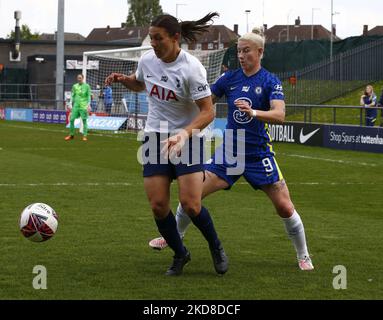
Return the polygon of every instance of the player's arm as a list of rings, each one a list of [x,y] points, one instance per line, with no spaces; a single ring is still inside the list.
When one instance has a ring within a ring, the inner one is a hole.
[[[210,96],[195,100],[195,102],[199,108],[200,112],[194,120],[186,127],[175,135],[163,141],[164,145],[161,151],[165,155],[165,159],[170,153],[170,157],[180,153],[182,147],[187,139],[193,135],[193,129],[198,129],[197,133],[202,130],[214,120],[215,115],[212,98],[213,97]]]
[[[91,101],[91,96],[92,94],[91,89],[89,85],[87,85],[86,97],[88,106],[90,105]]]
[[[270,101],[270,110],[268,111],[256,110],[252,109],[248,102],[244,100],[236,100],[235,104],[241,112],[246,112],[250,117],[254,117],[263,122],[281,124],[285,121],[285,104],[284,100],[275,99]]]
[[[360,99],[360,105],[363,106],[365,105],[364,100],[365,95],[362,95]]]
[[[112,73],[106,78],[105,83],[105,84],[110,85],[114,82],[117,82],[122,84],[127,88],[132,91],[139,92],[145,90],[145,83],[137,80],[135,74],[129,75],[129,76],[119,73]]]
[[[70,104],[71,108],[73,108],[75,99],[75,85],[73,85],[71,91],[71,99]]]
[[[212,94],[211,98],[212,96],[212,100],[213,104],[216,104],[217,103],[219,99],[216,95]]]
[[[185,126],[184,130],[187,134],[187,137],[190,137],[192,134],[192,130],[195,129],[202,130],[210,124],[214,119],[215,115],[212,98],[213,97],[209,96],[195,101],[200,110],[200,112],[196,118],[186,127]]]

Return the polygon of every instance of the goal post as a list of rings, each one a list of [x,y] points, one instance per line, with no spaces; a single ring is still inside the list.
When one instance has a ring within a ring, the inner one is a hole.
[[[114,83],[108,88],[104,88],[104,82],[107,76],[112,73],[121,73],[129,75],[136,71],[139,59],[145,52],[152,49],[151,45],[131,48],[83,52],[83,67],[82,72],[86,82],[90,85],[94,99],[92,109],[92,114],[88,119],[88,125],[90,130],[96,130],[107,131],[115,133],[121,133],[130,130],[140,130],[144,128],[148,111],[148,98],[146,92],[134,92],[129,90],[120,83]],[[198,58],[207,71],[207,79],[210,85],[218,78],[222,70],[222,62],[226,49],[218,50],[188,50],[186,51]]]

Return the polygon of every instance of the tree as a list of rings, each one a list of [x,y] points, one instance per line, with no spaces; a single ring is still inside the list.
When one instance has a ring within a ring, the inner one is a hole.
[[[145,26],[149,26],[154,17],[159,16],[157,15],[163,14],[162,8],[158,0],[127,0],[130,7],[126,23],[126,26],[130,27],[134,26],[138,26],[142,27]]]
[[[40,35],[38,32],[32,33],[31,30],[28,25],[24,24],[23,24],[20,29],[20,36],[21,40],[35,40],[39,39]],[[10,34],[7,35],[7,39],[14,39],[15,37],[15,32],[13,29]]]

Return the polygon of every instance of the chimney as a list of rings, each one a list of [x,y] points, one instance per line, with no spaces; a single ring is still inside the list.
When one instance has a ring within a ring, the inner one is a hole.
[[[336,35],[336,24],[334,24],[332,25],[332,29],[333,37],[337,36]]]
[[[107,28],[106,32],[108,33],[110,30],[110,25],[107,25],[107,26],[106,30]]]
[[[238,24],[234,24],[234,31],[238,36]]]
[[[368,25],[364,25],[363,28],[363,34],[361,35],[365,36],[368,36]]]
[[[300,26],[301,22],[299,15],[298,17],[295,21],[295,27],[296,27]]]
[[[121,23],[121,29],[124,29],[126,27],[126,23]]]
[[[264,32],[268,30],[267,29],[268,25],[267,24],[263,24]]]

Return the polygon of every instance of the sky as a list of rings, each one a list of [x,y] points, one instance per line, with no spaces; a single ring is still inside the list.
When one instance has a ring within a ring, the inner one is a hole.
[[[215,24],[223,24],[232,29],[235,23],[239,25],[239,33],[243,34],[254,26],[260,26],[265,23],[270,27],[276,24],[294,24],[295,19],[300,16],[301,24],[311,25],[313,20],[314,24],[320,24],[329,30],[331,25],[331,0],[207,0],[159,0],[164,12],[174,15],[178,14],[178,18],[182,20],[194,20],[200,18],[210,11],[217,11],[221,17],[215,20]],[[65,31],[79,33],[86,37],[93,28],[102,28],[108,25],[112,27],[121,27],[121,22],[125,22],[128,12],[128,5],[126,0],[65,0]],[[54,33],[57,28],[57,8],[58,0],[0,0],[0,38],[5,38],[15,26],[14,11],[18,10],[22,11],[21,24],[27,24],[33,32],[46,33]],[[363,25],[367,24],[370,30],[377,25],[383,25],[381,18],[383,10],[383,0],[333,0],[333,22],[336,26],[336,34],[342,38],[361,35],[363,29]],[[251,10],[247,15],[244,10]]]

